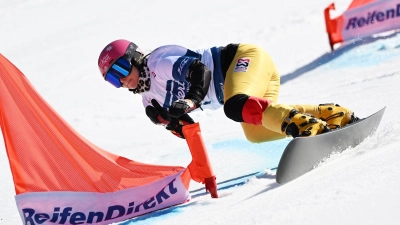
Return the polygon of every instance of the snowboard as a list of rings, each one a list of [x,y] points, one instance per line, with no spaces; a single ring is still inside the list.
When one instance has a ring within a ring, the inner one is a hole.
[[[295,179],[314,169],[315,166],[335,152],[341,152],[351,147],[355,147],[375,132],[380,122],[386,107],[383,107],[382,109],[367,117],[338,129],[311,137],[301,137],[295,138],[289,142],[284,151],[278,165],[276,176],[277,183],[282,184],[286,183]]]

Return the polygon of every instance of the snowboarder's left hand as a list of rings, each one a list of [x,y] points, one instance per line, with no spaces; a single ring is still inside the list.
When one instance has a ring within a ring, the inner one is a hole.
[[[193,119],[187,114],[185,114],[178,118],[174,118],[172,117],[170,122],[167,126],[166,129],[171,131],[171,133],[180,138],[185,139],[182,129],[185,125],[191,124],[195,123]]]
[[[188,99],[179,99],[172,104],[169,109],[169,114],[171,117],[178,118],[185,114],[189,113],[189,112],[194,110],[197,106],[197,104],[194,100]]]

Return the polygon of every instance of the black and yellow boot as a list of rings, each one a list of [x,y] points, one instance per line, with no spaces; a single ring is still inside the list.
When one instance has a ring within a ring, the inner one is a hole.
[[[300,137],[313,136],[330,131],[326,122],[316,118],[312,115],[304,113],[301,113],[288,105],[271,103],[266,109],[263,114],[262,122],[263,126],[270,130],[294,137]]]
[[[328,104],[312,105],[305,104],[299,105],[292,105],[290,106],[302,113],[310,114],[317,118],[327,122],[329,129],[336,129],[359,120],[359,118],[355,116],[354,112],[344,107],[342,107],[337,104],[331,103],[326,103]]]
[[[293,109],[289,114],[289,115],[282,124],[282,129],[281,127],[282,132],[293,137],[300,137],[313,136],[330,131],[326,122],[316,118],[309,114],[305,114]]]
[[[327,123],[330,129],[336,129],[359,120],[359,118],[354,115],[354,112],[337,104],[329,103],[327,104],[320,104],[318,107],[319,114],[318,118],[319,118]]]

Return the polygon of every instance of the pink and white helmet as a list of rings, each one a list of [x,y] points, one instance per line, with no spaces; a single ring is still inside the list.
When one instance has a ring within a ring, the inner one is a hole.
[[[98,66],[103,77],[104,77],[111,66],[120,58],[124,58],[130,62],[133,66],[137,67],[140,63],[140,61],[143,56],[143,54],[136,44],[127,40],[120,39],[114,41],[110,43],[102,50],[98,59]]]

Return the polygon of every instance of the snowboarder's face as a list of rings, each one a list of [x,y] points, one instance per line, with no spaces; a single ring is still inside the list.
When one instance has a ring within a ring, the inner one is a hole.
[[[128,76],[120,78],[120,81],[122,85],[124,88],[135,89],[137,87],[139,78],[139,73],[138,69],[134,66],[132,66],[132,70],[131,71],[128,75]]]

